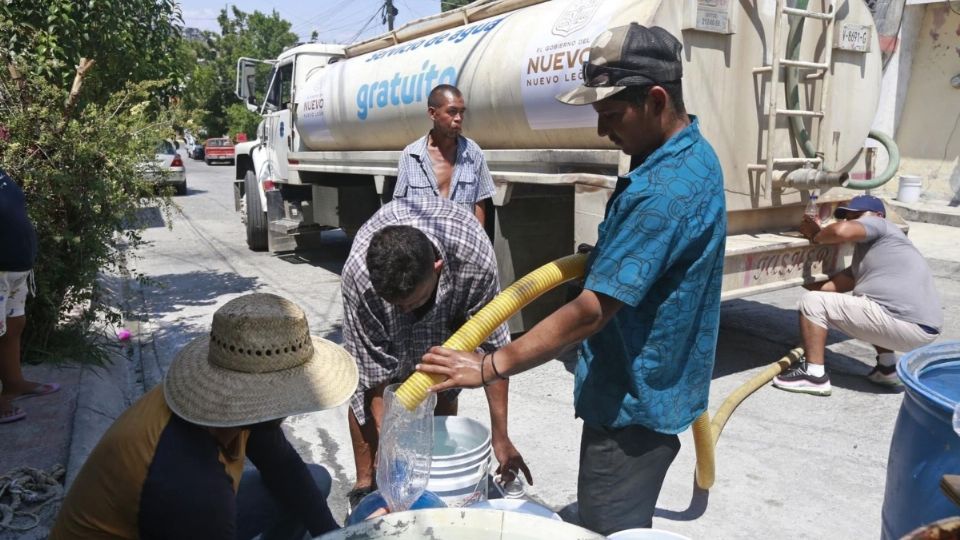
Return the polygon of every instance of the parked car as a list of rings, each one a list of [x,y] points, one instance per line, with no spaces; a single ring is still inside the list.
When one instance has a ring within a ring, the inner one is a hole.
[[[204,162],[209,165],[213,162],[218,161],[226,161],[231,165],[235,165],[235,150],[232,141],[228,138],[209,138],[204,145]]]
[[[191,147],[187,148],[188,157],[195,160],[203,160],[205,155],[204,150],[204,144],[198,141]]]
[[[185,132],[184,137],[184,141],[185,143],[184,148],[188,157],[192,158],[195,150],[198,145],[200,145],[199,141],[195,138],[194,138],[192,134]]]
[[[163,140],[157,145],[154,162],[140,164],[140,168],[143,172],[144,179],[155,183],[159,186],[170,185],[174,186],[177,195],[185,195],[187,191],[187,182],[184,164],[178,150],[179,144],[170,140]]]

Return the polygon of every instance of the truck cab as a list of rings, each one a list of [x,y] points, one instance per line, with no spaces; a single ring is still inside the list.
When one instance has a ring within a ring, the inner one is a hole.
[[[271,247],[267,213],[270,205],[269,198],[282,205],[280,190],[285,188],[292,193],[310,191],[293,187],[301,185],[299,176],[289,168],[288,153],[300,145],[293,126],[296,91],[303,86],[308,74],[342,58],[344,54],[342,45],[304,44],[285,51],[275,60],[239,58],[237,68],[236,96],[243,101],[248,109],[263,116],[255,140],[236,145],[235,205],[246,225],[249,248],[256,250],[264,250]],[[275,235],[277,239],[271,249],[277,251],[295,248],[295,243],[281,241],[282,237]],[[264,78],[265,67],[270,69]],[[267,82],[266,88],[261,85],[263,81]]]

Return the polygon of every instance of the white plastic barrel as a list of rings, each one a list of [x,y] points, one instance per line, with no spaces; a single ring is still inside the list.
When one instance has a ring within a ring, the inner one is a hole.
[[[435,493],[450,507],[459,507],[486,497],[486,481],[491,459],[491,439],[490,430],[480,422],[467,418],[452,416],[435,416],[434,421],[434,435],[433,456],[427,489]]]
[[[898,201],[906,203],[913,203],[919,200],[922,187],[922,180],[920,176],[912,175],[901,175],[899,178],[899,185],[897,199]]]

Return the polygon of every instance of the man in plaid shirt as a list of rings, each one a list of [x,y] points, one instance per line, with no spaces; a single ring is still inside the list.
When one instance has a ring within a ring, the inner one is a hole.
[[[356,467],[356,483],[348,496],[352,506],[373,490],[378,433],[383,410],[383,392],[386,385],[402,381],[412,373],[414,366],[431,346],[443,342],[499,292],[496,262],[492,247],[482,227],[463,206],[442,198],[398,199],[380,209],[358,232],[342,272],[342,290],[344,310],[344,339],[347,350],[356,358],[360,374],[358,388],[351,400],[348,417]],[[507,435],[507,380],[485,387],[491,418],[493,449],[499,463],[498,472],[508,481],[521,469],[531,482],[529,469]],[[456,415],[458,390],[439,394],[435,411],[436,415]],[[485,351],[495,350],[509,343],[508,328],[502,324],[480,347]]]
[[[434,88],[428,96],[428,113],[434,125],[428,134],[407,146],[403,151],[398,166],[398,175],[393,198],[440,197],[449,199],[463,206],[474,214],[480,223],[484,225],[486,217],[485,201],[493,196],[495,189],[492,177],[480,147],[472,140],[462,135],[462,124],[466,110],[463,94],[454,86],[444,84]]]

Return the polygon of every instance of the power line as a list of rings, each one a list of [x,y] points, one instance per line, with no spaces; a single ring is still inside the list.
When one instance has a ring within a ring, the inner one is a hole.
[[[316,22],[329,15],[340,12],[340,10],[353,0],[343,0],[329,9],[322,11],[314,16],[300,22],[295,25],[296,30],[291,30],[297,33],[303,30],[309,30]]]
[[[348,40],[348,43],[353,43],[367,28],[377,15],[381,14],[384,10],[384,6],[379,9],[372,15],[358,32]]]

